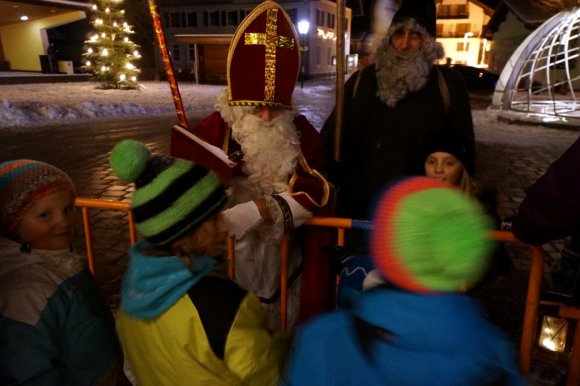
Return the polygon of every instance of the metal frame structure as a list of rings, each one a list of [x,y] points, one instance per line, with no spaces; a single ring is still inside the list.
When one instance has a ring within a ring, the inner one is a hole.
[[[537,123],[580,126],[580,6],[569,10],[563,11],[548,20],[527,37],[514,53],[506,64],[501,74],[493,96],[492,105],[501,108],[500,116],[513,120],[519,120]]]

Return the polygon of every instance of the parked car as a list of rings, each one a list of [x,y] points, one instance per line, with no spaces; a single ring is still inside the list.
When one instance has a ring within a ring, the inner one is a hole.
[[[456,64],[451,67],[460,73],[464,79],[467,87],[471,89],[494,89],[499,78],[499,74],[493,73],[483,68],[472,67],[466,65]]]

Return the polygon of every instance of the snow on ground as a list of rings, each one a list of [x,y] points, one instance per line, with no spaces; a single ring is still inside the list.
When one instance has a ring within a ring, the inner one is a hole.
[[[34,127],[64,123],[78,123],[103,118],[111,118],[128,119],[137,117],[175,114],[175,107],[168,82],[162,81],[141,82],[140,90],[103,90],[95,88],[95,84],[90,82],[8,85],[0,85],[0,126],[3,130],[27,127]],[[334,103],[334,80],[329,79],[315,82],[304,88],[297,87],[294,97],[298,111],[307,115],[314,125],[320,129]],[[211,111],[218,91],[225,90],[225,86],[197,85],[190,83],[181,83],[179,88],[187,114]]]
[[[0,85],[0,130],[7,131],[33,130],[57,124],[92,122],[102,119],[127,119],[176,114],[169,84],[165,81],[141,82],[141,88],[137,90],[98,90],[95,84],[89,82],[11,85]],[[472,111],[477,140],[483,142],[499,142],[522,146],[530,145],[537,142],[539,137],[568,142],[577,136],[577,132],[566,130],[547,130],[545,126],[531,125],[510,125],[497,119],[498,111],[481,109]],[[335,78],[330,77],[306,81],[303,89],[298,84],[294,93],[294,100],[297,111],[306,116],[319,131],[335,104]],[[217,92],[225,89],[224,85],[198,85],[183,82],[179,86],[186,114],[196,113],[202,116],[212,111]]]

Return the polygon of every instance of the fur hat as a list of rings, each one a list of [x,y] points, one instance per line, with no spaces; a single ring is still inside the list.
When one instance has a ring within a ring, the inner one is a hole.
[[[20,159],[0,163],[0,233],[7,235],[12,233],[24,213],[29,210],[36,201],[50,194],[60,190],[68,190],[76,195],[75,187],[68,175],[58,168],[43,162],[25,159]]]
[[[225,204],[227,199],[223,186],[215,173],[189,161],[170,157],[152,156],[144,144],[129,139],[116,144],[111,153],[110,163],[114,173],[121,179],[127,182],[134,182],[136,189],[133,195],[131,204],[135,220],[137,231],[153,245],[168,246],[181,237],[192,231],[219,212]]]
[[[401,6],[396,12],[392,19],[391,26],[405,22],[409,19],[413,19],[429,33],[434,39],[436,36],[436,9],[434,0],[403,0]]]
[[[473,287],[486,272],[493,243],[486,235],[486,231],[491,230],[491,222],[478,202],[450,186],[434,179],[425,177],[407,177],[394,182],[379,196],[373,217],[373,229],[370,236],[370,252],[375,265],[383,277],[398,287],[409,291],[422,293],[445,292],[453,292]]]
[[[230,105],[241,106],[263,106],[292,109],[292,95],[297,79],[299,71],[299,41],[292,21],[280,5],[273,1],[265,1],[256,7],[241,23],[234,34],[229,50],[227,59],[228,99]]]
[[[440,130],[430,136],[426,143],[423,160],[426,160],[429,155],[435,152],[446,152],[456,157],[466,169],[470,176],[474,176],[474,161],[472,155],[468,152],[466,144],[467,141],[462,137],[460,133],[455,133],[448,130]]]

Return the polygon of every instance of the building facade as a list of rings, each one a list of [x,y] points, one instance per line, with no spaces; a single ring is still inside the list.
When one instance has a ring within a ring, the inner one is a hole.
[[[191,1],[186,4],[166,5],[159,8],[170,54],[176,71],[178,75],[187,76],[199,83],[226,83],[226,63],[229,44],[235,30],[244,17],[253,10],[261,1],[232,1],[228,2],[206,1]],[[298,31],[298,22],[309,21],[309,28],[307,34],[299,34],[301,46],[306,49],[302,54],[304,75],[310,77],[336,73],[336,50],[337,10],[336,3],[328,0],[302,1],[279,1],[280,5],[285,9]],[[346,28],[345,51],[349,55],[351,10],[346,8]]]
[[[483,36],[483,32],[493,13],[493,9],[479,1],[473,0],[441,0],[437,2],[437,40],[444,46],[446,57],[445,61],[449,64],[463,64],[476,67],[488,67],[489,59],[489,53],[491,49],[491,42]]]

